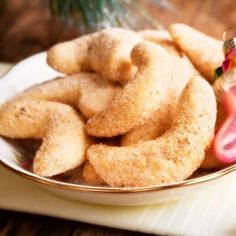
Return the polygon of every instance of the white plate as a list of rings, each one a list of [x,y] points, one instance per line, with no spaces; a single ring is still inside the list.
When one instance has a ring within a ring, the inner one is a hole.
[[[19,148],[7,140],[0,138],[0,163],[4,166],[17,174],[34,181],[41,186],[57,194],[68,198],[93,203],[111,205],[137,205],[158,203],[168,201],[179,199],[211,187],[216,187],[218,182],[225,180],[233,175],[236,175],[236,165],[231,166],[217,172],[211,173],[197,178],[193,178],[173,184],[159,186],[132,188],[121,188],[101,187],[89,186],[81,184],[76,184],[63,182],[56,180],[41,177],[36,175],[22,167],[22,165],[19,159],[25,158],[23,152],[19,152]],[[46,53],[41,53],[24,60],[12,68],[0,81],[0,105],[10,97],[34,84],[49,80],[59,75],[59,73],[48,67],[46,63]]]

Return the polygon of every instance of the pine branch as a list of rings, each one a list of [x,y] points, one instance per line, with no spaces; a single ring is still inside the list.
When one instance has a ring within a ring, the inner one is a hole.
[[[53,16],[61,21],[65,23],[72,22],[76,22],[78,27],[81,31],[85,31],[89,32],[104,28],[113,27],[121,27],[134,29],[138,29],[146,27],[153,28],[157,28],[161,26],[154,20],[146,12],[143,8],[143,4],[141,4],[140,0],[85,0],[48,0],[50,9]],[[167,2],[167,0],[155,0],[155,3],[163,7],[163,1]]]

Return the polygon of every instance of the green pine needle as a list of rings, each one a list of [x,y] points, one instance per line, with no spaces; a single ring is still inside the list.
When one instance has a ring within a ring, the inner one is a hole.
[[[63,22],[75,22],[79,28],[85,31],[89,32],[98,30],[103,28],[112,27],[121,27],[134,29],[140,29],[143,25],[150,26],[153,28],[159,27],[159,24],[148,15],[143,8],[143,6],[139,0],[132,0],[134,1],[126,0],[72,0],[48,0],[50,9],[53,16]],[[163,0],[157,0],[154,2],[162,4]]]

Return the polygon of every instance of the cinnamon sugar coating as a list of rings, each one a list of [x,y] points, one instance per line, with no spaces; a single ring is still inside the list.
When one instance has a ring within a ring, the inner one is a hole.
[[[126,133],[136,126],[142,124],[159,108],[166,105],[169,102],[167,98],[169,84],[171,80],[171,74],[169,68],[171,61],[169,56],[165,49],[150,42],[143,42],[136,45],[131,52],[131,57],[133,64],[137,66],[138,70],[133,79],[128,81],[121,90],[117,92],[109,105],[102,111],[87,121],[86,129],[89,135],[99,137],[111,137]]]
[[[213,90],[211,86],[206,81],[199,77],[194,77],[188,84],[183,94],[177,107],[177,111],[170,129],[162,136],[154,140],[131,146],[125,147],[112,147],[101,144],[99,145],[92,145],[87,152],[87,157],[97,173],[107,183],[111,186],[117,186],[121,187],[126,186],[132,187],[143,186],[149,186],[172,183],[183,180],[190,176],[200,165],[204,158],[205,152],[209,147],[214,133],[216,114],[216,102]]]

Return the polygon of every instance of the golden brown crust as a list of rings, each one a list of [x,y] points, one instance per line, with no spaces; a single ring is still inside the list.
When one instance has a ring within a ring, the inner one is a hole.
[[[124,82],[130,80],[136,72],[137,68],[132,65],[130,55],[132,48],[138,43],[142,41],[142,39],[137,33],[132,31],[119,28],[114,28],[112,29],[100,31],[98,35],[91,45],[89,52],[89,56],[90,64],[91,68],[103,77],[113,81]]]
[[[33,162],[33,172],[39,175],[44,176],[51,176],[59,174],[75,168],[79,166],[84,162],[85,158],[85,154],[86,150],[90,143],[84,128],[84,124],[80,117],[78,116],[77,112],[70,107],[65,107],[63,112],[58,114],[57,110],[52,114],[48,114],[49,118],[46,124],[41,124],[47,127],[43,138],[43,142],[40,148],[37,152]]]
[[[88,55],[89,48],[93,40],[96,36],[97,35],[95,32],[94,34],[90,34],[73,40],[57,44],[51,48],[47,51],[47,63],[53,68],[65,74],[71,75],[82,71],[89,71],[90,69],[89,59]]]
[[[105,181],[96,173],[93,167],[89,162],[90,161],[86,161],[84,165],[82,174],[84,179],[85,180],[87,184],[99,186],[104,185],[106,185]]]
[[[106,106],[110,103],[116,92],[120,91],[120,87],[109,81],[101,78],[100,76],[95,75],[93,76],[82,77],[79,82],[79,91],[80,95],[78,101],[78,105],[79,109],[84,116],[89,119],[90,118],[97,114],[106,108]]]
[[[145,123],[135,127],[124,135],[121,140],[121,145],[123,146],[127,146],[137,144],[146,141],[154,139],[162,135],[170,126],[171,122],[173,118],[173,114],[175,107],[176,104],[172,103],[173,104],[166,104],[166,106],[162,106],[158,109],[155,112]]]
[[[169,69],[170,59],[167,52],[161,47],[149,42],[142,42],[134,47],[131,54],[132,62],[137,66],[139,70],[132,80],[128,81],[126,85],[118,92],[116,94],[110,104],[101,112],[96,115],[87,122],[87,126],[86,128],[89,135],[100,137],[111,137],[126,133],[134,127],[143,123],[149,118],[158,107],[167,105],[165,102],[168,91],[168,87],[171,78]]]
[[[58,44],[49,49],[47,53],[47,63],[53,68],[65,74],[74,74],[83,71],[94,71],[103,77],[109,80],[114,81],[124,82],[132,78],[137,69],[131,64],[130,53],[133,47],[138,43],[142,41],[142,38],[135,32],[120,28],[111,28],[113,29],[103,30],[96,33],[87,35],[70,41]]]
[[[89,134],[98,137],[112,137],[123,134],[122,145],[132,145],[127,147],[117,147],[102,144],[92,146],[88,152],[88,161],[84,164],[83,175],[87,183],[98,185],[108,184],[112,186],[148,186],[179,181],[188,177],[199,167],[209,169],[223,166],[214,157],[209,149],[213,133],[215,116],[215,99],[209,84],[200,78],[192,78],[181,97],[182,92],[192,75],[198,74],[184,53],[188,56],[200,72],[212,83],[214,70],[223,61],[222,43],[203,34],[183,24],[175,24],[170,27],[170,34],[164,31],[148,30],[137,32],[116,28],[105,30],[70,41],[56,45],[48,51],[47,60],[49,65],[61,72],[72,75],[67,78],[61,78],[38,85],[32,87],[3,105],[0,109],[0,135],[15,138],[28,138],[43,139],[42,145],[36,154],[33,165],[33,171],[37,174],[44,176],[53,176],[74,168],[84,163],[86,149],[91,143],[87,136],[82,118],[71,106],[78,108],[85,117],[89,119],[86,128]],[[216,131],[222,122],[221,110],[218,106]],[[94,71],[99,74],[85,73],[74,74],[83,71]],[[122,83],[123,87],[115,85],[114,81]],[[177,106],[180,95],[181,99]]]
[[[84,124],[82,120],[74,109],[67,105],[54,102],[31,100],[23,100],[18,102],[16,101],[7,103],[0,108],[0,134],[7,137],[14,138],[30,138],[43,139],[42,145],[38,151],[34,160],[33,167],[33,171],[37,174],[44,176],[52,176],[74,168],[83,163],[86,149],[89,143],[87,136],[84,129]]]
[[[150,186],[175,182],[182,180],[190,176],[200,165],[205,155],[205,151],[208,147],[213,137],[216,114],[216,103],[214,93],[211,86],[201,78],[196,77],[190,81],[183,94],[178,105],[176,115],[170,129],[164,135],[157,139],[132,146],[126,147],[112,147],[100,144],[91,146],[87,152],[88,159],[98,174],[111,186],[127,186],[131,187],[136,186]]]
[[[194,29],[189,26],[182,24],[174,24],[170,26],[169,31],[175,42],[182,50],[191,60],[196,67],[208,81],[213,82],[214,74],[214,70],[219,66],[220,66],[224,58],[222,47],[223,43],[220,41],[206,35]]]
[[[90,141],[86,135],[83,121],[77,112],[71,107],[64,103],[77,107],[78,101],[80,94],[87,94],[87,88],[94,90],[88,80],[92,80],[93,86],[97,88],[96,80],[98,76],[90,74],[80,74],[64,78],[60,78],[34,86],[10,100],[0,107],[0,134],[12,138],[28,138],[43,139],[42,145],[38,151],[34,160],[33,167],[33,171],[37,174],[44,176],[52,176],[74,168],[82,164],[85,158],[85,154],[86,148],[90,145]],[[90,103],[95,107],[95,113],[98,105],[90,99]],[[87,82],[84,84],[83,80]]]
[[[176,48],[175,43],[171,40],[170,35],[165,31],[164,31],[168,36],[164,37],[158,34],[159,31],[152,30],[148,30],[149,36],[150,38],[152,34],[154,34],[152,39],[156,39],[155,41],[162,45],[166,49],[168,50],[172,62],[169,66],[172,74],[172,79],[168,89],[170,94],[165,98],[169,101],[164,103],[167,105],[161,107],[157,109],[151,117],[143,124],[134,128],[122,137],[122,146],[126,146],[135,144],[154,139],[161,135],[170,127],[179,97],[189,80],[193,75],[197,75],[198,73],[193,66],[187,57]],[[166,42],[168,38],[168,45]]]
[[[86,118],[90,118],[99,112],[104,109],[111,100],[117,90],[119,90],[119,86],[118,86],[113,83],[103,79],[95,73],[79,73],[74,75],[59,78],[42,83],[31,87],[16,97],[14,100],[31,99],[54,101],[67,104],[72,106],[75,108],[79,108],[81,112]]]

